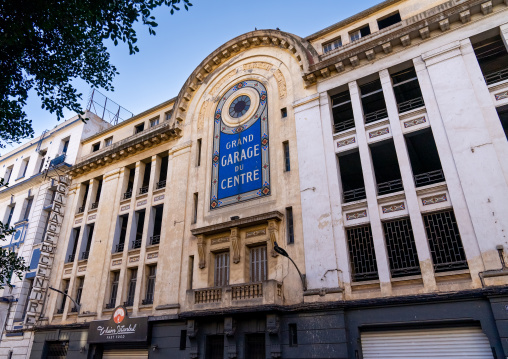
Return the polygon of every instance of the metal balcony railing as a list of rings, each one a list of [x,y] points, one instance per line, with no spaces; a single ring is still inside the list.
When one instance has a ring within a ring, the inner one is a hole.
[[[398,109],[399,113],[401,113],[409,111],[417,108],[422,107],[425,105],[423,99],[423,97],[419,97],[403,102],[402,102],[398,105]]]
[[[133,299],[130,299],[126,301],[124,303],[125,308],[126,307],[133,306]]]
[[[156,235],[151,237],[150,238],[150,244],[152,245],[156,245],[160,243],[160,235]]]
[[[343,194],[344,202],[350,202],[358,200],[365,199],[366,197],[365,188],[360,188],[343,192]]]
[[[73,262],[75,258],[75,255],[74,254],[70,254],[68,257],[68,262]]]
[[[139,189],[139,194],[141,195],[147,193],[148,193],[149,187],[150,186],[144,186]]]
[[[57,309],[57,314],[63,314],[64,309]]]
[[[106,303],[105,305],[105,309],[113,309],[115,307],[115,303]]]
[[[89,257],[89,251],[83,251],[81,257],[82,260],[87,260]]]
[[[508,80],[508,68],[506,68],[490,74],[484,76],[485,81],[487,85],[490,85],[501,81]]]
[[[146,305],[153,304],[153,298],[146,298],[148,299],[143,299],[142,301],[142,305]]]
[[[165,188],[166,186],[166,180],[163,180],[156,183],[156,189],[158,189]]]
[[[365,115],[365,123],[370,123],[378,120],[383,119],[388,117],[386,109],[382,109],[366,114]]]
[[[81,206],[83,207],[79,207],[78,210],[78,214],[81,213],[83,213],[85,209],[85,206]]]
[[[76,313],[74,312],[78,312],[77,307],[72,307],[71,310],[71,312]]]
[[[130,191],[128,191],[123,194],[123,199],[130,199],[132,196],[132,190]]]
[[[396,180],[389,181],[377,184],[378,190],[378,195],[380,195],[399,191],[403,190],[403,186],[401,178]]]
[[[117,244],[116,246],[116,250],[117,254],[119,252],[123,252],[124,248],[124,243],[119,243],[121,244]]]
[[[355,127],[354,119],[348,119],[348,120],[335,123],[334,124],[334,133],[338,133]]]
[[[92,202],[91,209],[97,209],[99,204],[98,200],[97,202],[93,203]]]
[[[132,248],[135,249],[140,248],[142,243],[142,240],[141,239],[137,239],[133,241],[132,242]]]
[[[419,187],[436,183],[442,182],[446,181],[445,180],[444,174],[442,170],[436,170],[416,175],[414,176],[415,184],[416,187]]]

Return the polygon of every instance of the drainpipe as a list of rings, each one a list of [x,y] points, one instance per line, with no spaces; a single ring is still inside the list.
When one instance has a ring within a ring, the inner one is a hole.
[[[497,245],[496,248],[497,249],[501,264],[501,269],[483,271],[478,273],[480,280],[481,280],[482,288],[485,287],[484,278],[494,277],[508,275],[508,268],[506,265],[503,254],[503,245]]]

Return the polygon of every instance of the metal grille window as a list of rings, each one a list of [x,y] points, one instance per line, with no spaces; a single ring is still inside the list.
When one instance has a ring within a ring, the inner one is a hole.
[[[251,282],[259,282],[267,280],[267,255],[266,246],[261,246],[250,249],[251,265]]]
[[[223,252],[215,254],[215,286],[226,286],[229,282],[229,252]]]
[[[266,359],[265,333],[256,333],[254,334],[247,334],[245,340],[245,359]]]
[[[293,244],[294,242],[294,229],[293,214],[292,207],[291,207],[286,208],[286,209],[287,235],[287,243],[289,244]]]
[[[120,272],[117,271],[112,273],[111,291],[110,295],[110,299],[108,304],[107,307],[112,308],[114,308],[116,304],[119,281]]]
[[[45,358],[48,359],[65,359],[67,355],[68,347],[68,343],[66,340],[65,342],[61,341],[56,341],[58,342],[46,342]]]
[[[135,290],[136,290],[137,274],[137,268],[135,268],[130,270],[131,275],[130,276],[129,286],[127,296],[127,300],[124,304],[126,305],[124,306],[132,306],[134,302]]]
[[[148,276],[147,283],[145,301],[144,299],[143,304],[153,304],[154,296],[155,282],[156,280],[157,266],[155,265],[148,267]]]
[[[284,142],[283,143],[284,157],[285,169],[283,169],[287,172],[291,171],[290,170],[290,158],[289,145],[288,141],[286,141]]]
[[[453,270],[468,269],[467,262],[454,213],[452,210],[449,211],[427,214],[423,216],[428,240],[434,265],[435,272],[441,272]]]
[[[377,265],[372,234],[370,225],[358,227],[348,229],[347,232],[348,243],[352,273],[352,277],[353,281],[360,281],[378,279]]]
[[[385,238],[387,247],[391,273],[392,277],[400,277],[408,275],[417,275],[421,273],[420,271],[419,262],[411,224],[409,218],[402,219],[386,222],[383,223]]]
[[[222,335],[209,335],[206,339],[206,358],[209,359],[223,359],[224,357],[224,336]]]

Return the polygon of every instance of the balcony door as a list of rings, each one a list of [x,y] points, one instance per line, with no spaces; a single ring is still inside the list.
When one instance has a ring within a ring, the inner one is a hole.
[[[214,278],[215,286],[219,287],[224,286],[229,284],[229,259],[230,257],[229,252],[223,252],[215,254],[215,274]]]
[[[250,253],[250,257],[251,266],[250,264],[251,272],[251,282],[261,282],[267,280],[267,255],[266,246],[260,246],[251,248]]]

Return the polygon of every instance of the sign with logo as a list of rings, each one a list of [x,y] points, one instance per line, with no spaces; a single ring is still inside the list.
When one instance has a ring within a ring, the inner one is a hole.
[[[49,282],[49,278],[52,267],[64,214],[64,200],[70,180],[67,176],[59,176],[54,199],[52,204],[52,208],[50,212],[45,236],[42,243],[39,260],[36,273],[33,283],[32,290],[29,297],[29,301],[25,318],[25,325],[30,326],[35,325],[41,314],[48,288]]]
[[[215,112],[214,127],[210,209],[214,209],[248,200],[270,195],[268,117],[267,94],[265,86],[260,82],[253,80],[247,80],[239,83],[229,89],[219,101]]]
[[[126,308],[123,306],[119,306],[114,310],[110,319],[103,321],[94,321],[90,322],[88,337],[88,343],[107,343],[130,342],[146,342],[148,338],[148,318],[146,317],[129,318]]]

